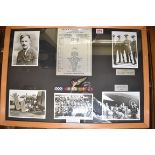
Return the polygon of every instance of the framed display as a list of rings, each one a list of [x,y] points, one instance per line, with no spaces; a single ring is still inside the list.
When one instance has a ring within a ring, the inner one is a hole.
[[[149,93],[148,47],[147,42],[147,31],[145,27],[7,27],[5,34],[5,42],[3,56],[1,91],[1,99],[0,114],[1,120],[0,125],[9,126],[44,128],[149,128],[149,116],[150,112]]]

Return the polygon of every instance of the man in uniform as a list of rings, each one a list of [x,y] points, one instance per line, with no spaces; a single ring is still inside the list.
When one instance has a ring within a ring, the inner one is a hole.
[[[114,64],[117,65],[116,61],[117,59],[117,51],[118,53],[118,63],[121,63],[121,56],[122,54],[123,61],[125,64],[124,55],[124,47],[122,46],[124,46],[122,42],[121,41],[121,36],[119,35],[117,36],[118,40],[114,43],[113,44],[113,53],[114,57],[113,55],[114,59]],[[116,35],[113,35],[113,41],[115,36]]]
[[[118,37],[117,44],[118,53],[119,59],[119,63],[121,63],[121,55],[124,63],[125,63],[124,54],[124,46],[122,42],[121,41],[121,36],[120,35],[116,36]]]
[[[36,51],[34,51],[34,50],[31,46],[31,42],[30,35],[21,35],[20,37],[20,41],[22,48],[21,52],[20,50],[17,57],[17,65],[35,65],[37,57],[36,55]]]
[[[128,64],[130,60],[131,64],[132,63],[131,54],[131,48],[130,44],[131,42],[128,38],[128,34],[123,35],[125,36],[124,45],[124,49],[126,54],[127,62]]]
[[[138,108],[136,104],[134,102],[131,106],[131,119],[136,119],[137,118]]]
[[[136,60],[137,56],[136,47],[136,42],[135,35],[133,35],[130,37],[134,40],[131,41],[131,48],[133,55],[133,64],[137,64]]]
[[[113,60],[115,65],[117,65],[116,61],[117,51],[117,46],[115,45],[117,45],[115,41],[115,35],[111,36],[113,37]]]

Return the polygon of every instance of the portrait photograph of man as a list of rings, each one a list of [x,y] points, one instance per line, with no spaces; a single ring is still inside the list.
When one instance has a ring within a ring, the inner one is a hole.
[[[12,59],[12,66],[38,66],[39,47],[39,41],[40,31],[15,31],[14,34],[13,48]]]

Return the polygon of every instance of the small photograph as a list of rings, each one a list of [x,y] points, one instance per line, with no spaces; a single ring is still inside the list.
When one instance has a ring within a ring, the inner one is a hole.
[[[115,68],[138,68],[138,58],[137,41],[137,34],[136,32],[132,32],[116,31],[112,31],[112,67]]]
[[[41,119],[45,119],[46,115],[46,90],[9,90],[9,117],[22,118],[30,118]]]
[[[54,96],[54,119],[75,119],[88,120],[92,120],[93,118],[93,94],[89,93],[88,94],[84,93],[55,93]]]
[[[15,31],[14,34],[13,48],[12,59],[12,66],[38,66],[38,62],[39,48],[39,41],[40,31]]]
[[[140,120],[140,92],[102,92],[102,119],[105,120]]]

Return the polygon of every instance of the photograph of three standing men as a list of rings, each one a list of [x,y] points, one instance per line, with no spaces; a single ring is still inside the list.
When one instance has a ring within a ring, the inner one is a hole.
[[[138,68],[138,63],[137,46],[137,33],[135,32],[130,32],[116,31],[112,31],[112,56],[113,54],[112,60],[112,64],[113,68]]]

